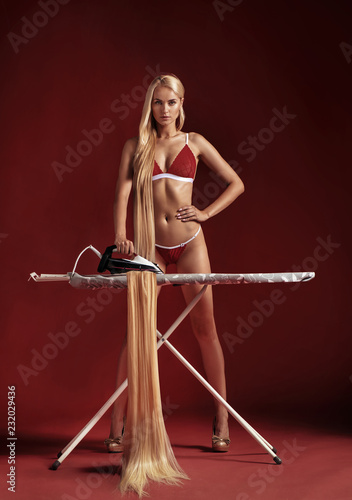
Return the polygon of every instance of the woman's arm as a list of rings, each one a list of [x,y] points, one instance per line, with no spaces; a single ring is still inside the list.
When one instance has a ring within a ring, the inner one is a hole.
[[[201,160],[217,175],[227,184],[226,188],[219,196],[216,200],[203,210],[200,210],[193,206],[189,206],[181,207],[178,211],[177,217],[184,222],[193,221],[203,222],[216,215],[230,205],[238,196],[244,192],[244,185],[242,181],[235,171],[231,167],[221,156],[217,150],[201,135],[194,133],[190,135],[191,145],[198,154]]]
[[[132,256],[134,252],[134,246],[132,241],[127,239],[126,232],[127,209],[129,197],[132,189],[133,173],[133,156],[136,150],[137,140],[135,137],[126,141],[122,152],[118,178],[116,186],[113,210],[115,234],[115,244],[119,253]]]

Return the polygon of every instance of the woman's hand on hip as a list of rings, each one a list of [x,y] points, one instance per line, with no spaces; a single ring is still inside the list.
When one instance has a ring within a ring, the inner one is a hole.
[[[190,206],[185,206],[178,209],[177,211],[176,218],[184,222],[194,221],[199,222],[203,222],[209,219],[209,215],[204,211],[198,209],[194,206],[192,205],[188,205]]]
[[[117,252],[121,254],[130,256],[134,256],[134,243],[126,238],[120,237],[116,237],[115,242],[115,244],[117,248]]]

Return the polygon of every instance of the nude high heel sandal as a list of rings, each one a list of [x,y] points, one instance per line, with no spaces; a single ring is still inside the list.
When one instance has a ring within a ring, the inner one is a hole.
[[[217,452],[227,452],[229,449],[230,441],[229,437],[225,438],[221,438],[215,434],[216,424],[216,417],[214,417],[213,424],[212,448],[212,451]]]
[[[124,423],[121,435],[116,437],[117,438],[108,438],[104,440],[104,443],[107,447],[108,452],[111,453],[122,453],[124,450],[123,438],[125,426],[125,416],[123,420]]]

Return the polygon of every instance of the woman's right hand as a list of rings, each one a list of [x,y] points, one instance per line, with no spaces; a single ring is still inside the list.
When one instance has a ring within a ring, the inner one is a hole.
[[[130,256],[134,256],[134,246],[133,242],[129,240],[125,237],[121,237],[117,236],[115,240],[115,244],[117,248],[117,252],[121,254]]]

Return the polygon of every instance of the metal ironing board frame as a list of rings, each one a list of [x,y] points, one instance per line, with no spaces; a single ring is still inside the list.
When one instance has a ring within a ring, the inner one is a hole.
[[[260,273],[238,274],[219,274],[215,273],[207,274],[156,274],[158,286],[171,284],[184,285],[198,283],[203,285],[201,290],[173,323],[164,335],[157,331],[157,350],[164,344],[180,361],[220,403],[224,405],[230,414],[258,443],[273,459],[278,466],[282,461],[277,455],[277,450],[267,441],[244,419],[221,396],[182,355],[167,339],[196,305],[204,293],[208,285],[223,284],[272,283],[285,282],[302,282],[312,280],[315,276],[314,272],[294,273]],[[30,277],[39,282],[56,281],[65,281],[70,283],[72,287],[90,289],[113,288],[123,289],[127,287],[127,275],[90,275],[86,276],[73,272],[65,275],[38,275],[32,272]],[[127,378],[93,417],[79,432],[57,455],[58,459],[52,464],[51,469],[56,470],[67,457],[88,433],[124,391],[128,384]]]

